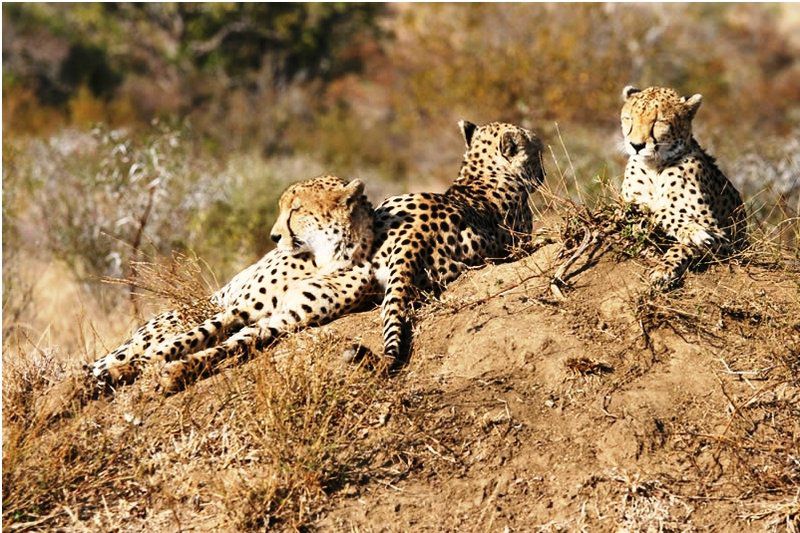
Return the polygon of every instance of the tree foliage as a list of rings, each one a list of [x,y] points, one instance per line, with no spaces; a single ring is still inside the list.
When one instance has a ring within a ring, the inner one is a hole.
[[[169,4],[26,4],[4,4],[3,54],[6,89],[20,86],[34,90],[39,103],[66,111],[68,101],[77,96],[82,87],[87,87],[95,97],[106,100],[116,97],[132,97],[145,120],[160,112],[187,113],[207,98],[223,98],[229,89],[245,87],[252,91],[284,86],[296,80],[319,80],[326,82],[361,68],[358,44],[379,35],[377,20],[383,8],[378,4],[189,3]],[[25,128],[25,123],[13,123],[14,128]]]

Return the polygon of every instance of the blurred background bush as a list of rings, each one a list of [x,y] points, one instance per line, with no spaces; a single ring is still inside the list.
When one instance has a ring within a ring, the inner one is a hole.
[[[696,134],[746,196],[757,221],[782,227],[781,239],[796,244],[798,225],[784,222],[800,211],[800,8],[793,4],[725,5],[590,5],[211,4],[3,4],[3,168],[4,308],[36,280],[28,259],[62,262],[86,291],[95,292],[100,277],[127,275],[130,260],[165,256],[172,250],[196,251],[222,280],[269,249],[268,233],[278,196],[287,183],[325,172],[366,179],[373,201],[402,190],[443,189],[457,172],[462,150],[456,120],[516,122],[540,132],[550,148],[546,162],[551,180],[562,179],[571,195],[577,186],[589,191],[602,179],[618,180],[624,164],[618,124],[621,89],[625,84],[674,86],[685,94],[702,93],[706,100],[696,122]],[[124,288],[104,286],[104,291],[124,295]]]

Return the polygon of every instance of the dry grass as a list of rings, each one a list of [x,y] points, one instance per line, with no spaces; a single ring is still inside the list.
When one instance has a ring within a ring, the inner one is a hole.
[[[211,294],[216,291],[219,285],[213,273],[206,262],[196,256],[174,252],[169,260],[163,261],[156,260],[131,262],[131,273],[125,278],[104,278],[103,282],[122,285],[127,287],[136,312],[140,316],[138,301],[143,298],[157,305],[166,305],[171,308],[179,310],[182,317],[187,323],[196,324],[222,310],[210,301]]]
[[[301,347],[289,342],[279,363],[265,356],[239,379],[223,378],[219,394],[225,407],[237,414],[220,425],[212,417],[202,422],[203,427],[215,427],[211,434],[199,435],[185,424],[184,416],[197,417],[191,404],[171,405],[154,394],[145,374],[137,385],[121,389],[107,401],[86,402],[97,398],[75,364],[67,364],[52,354],[54,349],[29,341],[24,343],[34,354],[27,358],[22,343],[4,350],[3,396],[4,414],[3,475],[4,521],[17,529],[54,525],[118,527],[118,515],[108,511],[110,522],[92,510],[107,507],[111,493],[119,505],[169,491],[175,465],[213,460],[226,464],[247,463],[237,484],[217,487],[229,526],[257,530],[280,524],[297,530],[316,516],[330,491],[361,479],[369,473],[369,459],[376,449],[355,445],[374,425],[385,425],[389,412],[382,380],[357,366],[345,365],[338,357],[344,347],[331,338],[316,343],[308,339]],[[216,310],[207,298],[215,285],[198,259],[177,255],[167,262],[136,262],[130,278],[106,280],[139,291],[157,305],[180,309],[188,322],[197,322]],[[222,433],[238,443],[234,450],[217,448],[212,443]],[[155,519],[141,508],[133,514],[146,522]],[[171,408],[181,412],[177,419],[160,411]],[[41,413],[55,409],[48,402],[56,403],[58,418]],[[182,442],[169,452],[167,442]]]
[[[328,494],[349,484],[360,484],[372,471],[370,463],[377,450],[368,445],[364,447],[364,439],[372,429],[386,424],[391,403],[387,401],[382,380],[359,367],[351,367],[336,359],[344,344],[331,340],[294,350],[283,363],[276,364],[267,359],[255,370],[252,408],[254,416],[244,417],[242,428],[236,430],[252,437],[254,448],[264,454],[259,474],[249,479],[227,497],[236,523],[247,529],[263,529],[280,523],[297,529],[313,520],[324,506]]]
[[[726,405],[727,421],[722,428],[687,422],[680,429],[680,448],[693,462],[701,489],[712,493],[720,489],[741,498],[750,498],[756,495],[791,496],[800,491],[800,376],[800,307],[795,299],[777,296],[781,291],[792,290],[790,279],[800,279],[800,270],[795,269],[773,276],[772,292],[765,295],[763,279],[757,290],[734,278],[721,280],[714,287],[689,285],[677,293],[642,295],[635,304],[643,335],[648,338],[657,330],[668,330],[710,351],[718,362],[718,389]],[[719,479],[724,469],[724,488]],[[758,271],[751,266],[751,275]]]
[[[261,529],[279,524],[298,529],[316,516],[330,492],[349,483],[357,483],[370,473],[369,460],[376,449],[360,444],[370,429],[386,423],[389,408],[378,377],[337,360],[342,346],[332,341],[313,342],[307,338],[304,346],[286,346],[289,354],[277,363],[265,356],[245,370],[203,385],[216,387],[209,402],[190,394],[170,403],[155,395],[145,383],[122,389],[110,402],[100,401],[76,407],[59,421],[36,425],[19,413],[32,413],[35,397],[48,388],[55,368],[6,368],[4,388],[5,423],[3,483],[4,489],[4,522],[22,528],[27,525],[90,525],[100,520],[104,526],[117,527],[122,524],[107,522],[97,510],[127,502],[173,499],[173,505],[184,502],[182,494],[192,493],[226,510],[225,526]],[[139,503],[138,518],[147,522],[157,519]],[[195,491],[191,485],[200,477],[210,486],[208,491]],[[229,484],[231,471],[235,471],[239,481]]]
[[[459,432],[466,428],[478,438],[492,442],[493,435],[513,422],[505,416],[487,418],[488,413],[461,412],[458,402],[444,402],[436,389],[401,376],[390,382],[362,366],[344,363],[340,357],[347,341],[313,331],[290,336],[275,349],[241,367],[234,368],[198,383],[183,394],[164,399],[143,381],[119,390],[113,398],[73,406],[66,416],[46,423],[28,424],[12,416],[5,421],[3,484],[5,524],[16,529],[45,528],[103,529],[174,528],[187,523],[225,530],[303,529],[316,520],[340,494],[356,495],[370,484],[394,485],[412,473],[425,470],[436,476],[459,469],[466,450],[458,448]],[[13,410],[19,411],[49,385],[35,383],[24,396],[14,393],[3,400]],[[22,379],[19,373],[9,375],[9,381]],[[42,376],[33,368],[28,374]]]
[[[3,470],[3,521],[13,529],[50,528],[125,529],[139,525],[173,527],[193,518],[185,514],[195,512],[215,528],[258,530],[275,527],[301,529],[317,518],[333,494],[342,489],[352,491],[369,480],[397,481],[419,465],[408,454],[425,455],[418,449],[430,446],[423,417],[430,399],[396,382],[388,382],[362,365],[347,364],[340,358],[347,341],[310,332],[297,334],[250,363],[197,384],[184,394],[166,400],[152,390],[152,370],[144,373],[136,384],[118,389],[111,397],[98,397],[81,375],[75,360],[65,364],[44,341],[25,344],[35,354],[29,357],[21,344],[4,350],[3,398],[4,412]],[[187,320],[197,320],[210,312],[207,296],[213,287],[198,260],[181,256],[162,263],[138,263],[131,279],[110,280],[144,292],[159,307],[168,306],[187,310]],[[47,403],[56,403],[58,417],[48,416],[55,409]]]

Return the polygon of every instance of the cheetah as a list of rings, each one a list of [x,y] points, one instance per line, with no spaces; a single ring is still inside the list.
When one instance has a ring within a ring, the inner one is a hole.
[[[622,93],[624,102],[621,112],[621,127],[629,159],[625,169],[622,190],[623,199],[647,211],[669,237],[677,241],[668,248],[660,262],[651,272],[650,281],[654,286],[665,288],[678,284],[689,265],[707,253],[725,255],[742,246],[745,241],[746,222],[745,211],[740,194],[716,165],[715,159],[704,151],[692,135],[692,122],[702,101],[700,93],[687,98],[668,88],[652,87],[642,90],[628,85]]]
[[[530,193],[545,180],[541,162],[542,144],[533,132],[511,124],[492,123],[481,126],[461,120],[459,125],[467,147],[458,177],[446,191],[440,194],[425,192],[390,197],[377,207],[375,213],[375,243],[372,261],[378,290],[384,293],[381,307],[384,347],[383,361],[390,370],[406,355],[408,335],[408,312],[412,303],[418,299],[420,290],[439,290],[455,279],[468,267],[507,257],[516,238],[532,232],[532,215],[528,202]]]
[[[370,258],[373,242],[374,209],[363,192],[365,186],[359,179],[348,182],[334,176],[323,176],[291,185],[279,199],[279,215],[270,233],[277,247],[231,279],[229,283],[211,296],[211,301],[220,311],[198,325],[189,328],[177,310],[162,313],[137,330],[128,341],[92,365],[91,372],[97,379],[113,383],[136,376],[141,366],[147,362],[165,361],[159,377],[159,388],[166,394],[177,392],[193,379],[210,372],[220,361],[238,354],[247,355],[254,346],[260,348],[286,332],[333,319],[360,303],[374,278]]]

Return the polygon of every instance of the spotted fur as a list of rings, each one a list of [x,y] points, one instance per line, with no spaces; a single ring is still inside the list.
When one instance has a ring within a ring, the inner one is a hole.
[[[285,332],[335,318],[363,300],[373,278],[372,266],[369,260],[373,242],[373,209],[363,192],[363,183],[358,180],[347,183],[335,176],[324,176],[293,185],[284,192],[280,200],[280,213],[270,235],[278,247],[237,275],[210,299],[221,311],[195,327],[189,327],[172,311],[158,316],[135,332],[133,337],[116,350],[94,363],[92,371],[96,377],[113,381],[136,373],[141,364],[154,361],[166,361],[160,377],[160,386],[166,394],[181,389],[186,383],[210,371],[223,360],[236,355],[247,355],[253,348],[267,344]]]
[[[532,132],[512,124],[492,123],[479,127],[463,120],[460,124],[467,148],[459,175],[453,184],[443,193],[414,193],[389,198],[377,207],[375,227],[376,240],[373,263],[378,285],[384,293],[381,311],[383,325],[384,353],[390,363],[405,353],[404,340],[408,337],[407,320],[410,306],[418,297],[420,290],[437,290],[458,277],[465,268],[508,256],[515,238],[531,232],[532,218],[528,203],[529,195],[545,178],[541,162],[542,144]]]
[[[626,167],[622,187],[623,198],[649,212],[670,237],[678,241],[665,252],[661,262],[650,274],[651,282],[659,286],[670,286],[678,282],[691,262],[707,254],[726,254],[744,243],[746,223],[743,203],[737,190],[716,165],[714,158],[707,154],[694,138],[692,131],[692,121],[702,101],[700,94],[686,98],[669,88],[653,87],[642,90],[629,86],[624,89],[621,120],[626,150],[630,157]]]

